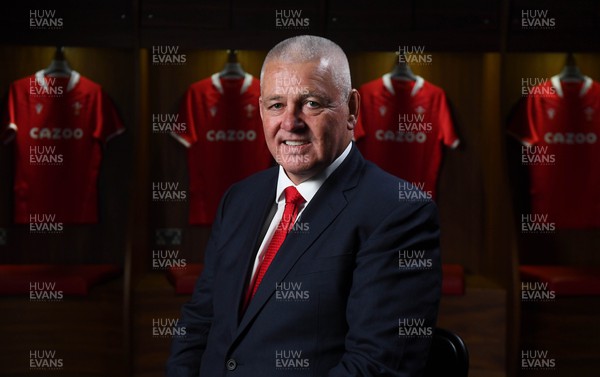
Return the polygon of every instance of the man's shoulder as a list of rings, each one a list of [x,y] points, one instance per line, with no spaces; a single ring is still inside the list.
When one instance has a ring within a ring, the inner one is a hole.
[[[420,207],[429,204],[434,204],[431,194],[425,191],[423,187],[419,187],[418,183],[412,183],[391,174],[385,171],[370,161],[366,161],[363,179],[361,181],[361,190],[364,196],[360,195],[368,201],[382,203],[390,209],[400,207]]]
[[[244,195],[252,195],[257,192],[263,194],[265,189],[272,188],[274,189],[277,182],[278,167],[276,166],[255,173],[237,182],[231,186],[230,190],[232,194],[237,195],[243,194]]]

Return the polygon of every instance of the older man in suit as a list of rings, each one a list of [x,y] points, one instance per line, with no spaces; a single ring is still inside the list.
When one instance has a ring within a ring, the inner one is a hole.
[[[260,108],[267,145],[279,166],[259,173],[231,187],[222,199],[205,254],[205,268],[197,283],[192,299],[183,306],[179,326],[185,327],[187,336],[174,339],[167,369],[168,376],[222,377],[227,376],[317,376],[321,377],[416,376],[421,374],[426,360],[440,297],[441,273],[437,212],[434,204],[426,199],[414,200],[417,189],[364,160],[352,141],[359,110],[359,93],[351,87],[348,59],[338,45],[322,37],[299,36],[282,41],[269,52],[262,67]]]

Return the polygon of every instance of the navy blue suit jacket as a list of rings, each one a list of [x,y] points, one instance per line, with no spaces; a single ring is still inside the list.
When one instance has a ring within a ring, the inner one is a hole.
[[[431,331],[435,324],[441,288],[441,268],[439,250],[439,231],[436,206],[429,200],[414,200],[417,190],[364,159],[354,145],[350,154],[326,181],[308,205],[283,243],[246,311],[242,313],[240,308],[250,271],[275,199],[278,169],[274,168],[261,172],[233,186],[223,197],[205,254],[205,268],[197,282],[192,299],[183,306],[178,326],[185,328],[186,336],[174,339],[167,369],[168,376],[220,377],[225,376],[317,376],[321,377],[416,376],[422,373],[429,347]]]

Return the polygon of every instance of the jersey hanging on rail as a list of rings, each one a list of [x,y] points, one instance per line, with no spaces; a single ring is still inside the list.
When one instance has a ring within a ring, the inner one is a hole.
[[[587,76],[581,81],[561,81],[558,75],[547,81],[529,89],[529,95],[520,102],[518,108],[509,125],[509,133],[518,138],[522,144],[521,162],[529,167],[531,211],[545,222],[554,223],[557,228],[600,228],[600,177],[598,165],[600,160],[600,85]]]
[[[265,142],[259,110],[260,86],[258,80],[247,74],[242,78],[222,78],[216,73],[209,77],[193,84],[187,90],[180,108],[180,118],[188,127],[173,134],[184,146],[188,147],[188,163],[190,196],[189,219],[190,224],[201,225],[209,225],[213,222],[221,197],[232,184],[254,173],[271,166],[272,159]]]
[[[436,198],[436,184],[442,157],[442,144],[454,148],[458,146],[459,140],[455,133],[444,90],[417,76],[416,81],[394,80],[389,73],[380,78],[362,85],[359,90],[361,97],[361,110],[355,132],[355,138],[360,149],[366,158],[372,161],[388,172],[414,184],[432,198]]]
[[[125,130],[110,100],[99,85],[73,71],[69,77],[48,77],[42,70],[31,76],[13,82],[9,89],[7,116],[4,120],[2,138],[5,143],[15,140],[14,221],[19,224],[39,222],[45,219],[60,223],[71,224],[94,223],[98,221],[98,202],[97,181],[102,155],[103,143]]]

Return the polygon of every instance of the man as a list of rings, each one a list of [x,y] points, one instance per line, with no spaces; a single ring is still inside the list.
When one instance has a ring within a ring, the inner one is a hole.
[[[405,201],[406,191],[415,188],[364,160],[351,140],[359,111],[359,93],[351,87],[348,61],[340,47],[326,39],[313,36],[299,36],[282,41],[269,52],[262,67],[260,109],[267,145],[279,166],[259,173],[233,186],[223,197],[206,251],[205,268],[198,281],[191,301],[183,306],[178,326],[185,327],[186,336],[174,340],[167,368],[169,376],[219,377],[224,376],[317,376],[321,377],[376,376],[416,376],[423,370],[437,313],[441,283],[437,213],[431,201]]]

